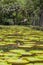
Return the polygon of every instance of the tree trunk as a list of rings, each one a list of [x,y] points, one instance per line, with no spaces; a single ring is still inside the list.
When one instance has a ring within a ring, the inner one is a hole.
[[[43,10],[41,10],[40,17],[40,26],[43,26]]]

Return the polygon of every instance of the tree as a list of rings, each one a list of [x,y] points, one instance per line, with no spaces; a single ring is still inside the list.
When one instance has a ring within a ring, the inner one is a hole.
[[[42,16],[40,17],[40,12],[42,12],[40,11],[40,5],[42,7],[42,4],[41,5],[39,0],[0,0],[0,22],[1,24],[10,24],[10,21],[11,21],[11,24],[24,24],[25,25],[26,24],[26,25],[34,25],[35,26],[35,25],[39,25],[39,23],[42,24],[40,23],[39,18],[40,18],[40,20],[42,20]],[[26,20],[26,21],[25,20]],[[25,21],[25,22],[24,22]]]
[[[40,26],[43,26],[43,0],[40,0]]]

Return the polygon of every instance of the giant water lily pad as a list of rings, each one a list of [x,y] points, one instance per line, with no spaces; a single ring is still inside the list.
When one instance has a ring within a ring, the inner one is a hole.
[[[16,59],[18,60],[12,59],[7,60],[8,63],[15,64],[25,64],[29,62],[29,61],[21,59]]]
[[[34,53],[39,54],[43,53],[43,50],[38,51],[40,50],[31,50],[30,53]]]

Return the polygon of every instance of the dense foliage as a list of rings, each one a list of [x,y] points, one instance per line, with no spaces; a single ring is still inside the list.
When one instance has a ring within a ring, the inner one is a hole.
[[[8,25],[13,24],[11,25],[15,24],[19,24],[17,25],[23,24],[28,25],[26,24],[31,25],[29,24],[34,25],[41,25],[39,24],[40,22],[40,8],[41,4],[40,6],[40,0],[0,0],[0,24],[4,24]]]

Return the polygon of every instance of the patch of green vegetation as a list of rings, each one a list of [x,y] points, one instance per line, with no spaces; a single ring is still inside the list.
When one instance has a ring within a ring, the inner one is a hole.
[[[1,29],[0,30],[0,65],[33,65],[34,62],[34,65],[43,65],[43,31],[39,30],[35,30],[30,27],[31,28],[24,26],[0,26],[1,27],[3,28]]]

